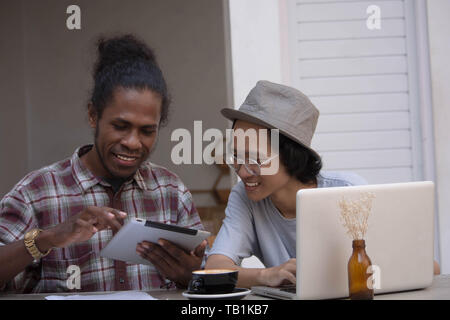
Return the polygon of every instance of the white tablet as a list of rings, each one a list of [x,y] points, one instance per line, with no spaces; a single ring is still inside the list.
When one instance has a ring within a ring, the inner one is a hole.
[[[101,251],[100,254],[103,257],[124,261],[130,263],[152,265],[148,260],[144,259],[137,254],[136,249],[137,244],[143,241],[155,243],[160,239],[165,239],[188,251],[192,251],[204,240],[211,235],[210,232],[199,230],[186,228],[157,222],[139,219],[132,219],[119,230],[119,231]]]

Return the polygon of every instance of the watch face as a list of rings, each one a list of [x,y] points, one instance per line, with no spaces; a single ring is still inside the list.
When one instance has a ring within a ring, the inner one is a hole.
[[[37,235],[38,235],[39,231],[38,229],[34,229],[30,231],[26,234],[25,238],[28,240],[34,239]]]

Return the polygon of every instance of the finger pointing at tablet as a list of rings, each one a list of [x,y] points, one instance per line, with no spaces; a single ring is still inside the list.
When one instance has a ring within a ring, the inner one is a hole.
[[[88,206],[87,208],[60,224],[59,224],[52,228],[48,229],[51,235],[52,247],[65,247],[71,244],[87,241],[97,232],[109,228],[116,232],[122,227],[124,218],[128,215],[126,213],[109,207],[102,207]]]
[[[126,213],[120,211],[112,208],[104,207],[99,208],[97,207],[90,207],[93,209],[87,212],[97,218],[98,223],[93,225],[100,230],[106,229],[107,228],[111,228],[115,233],[119,230],[123,224],[123,220],[126,216]]]

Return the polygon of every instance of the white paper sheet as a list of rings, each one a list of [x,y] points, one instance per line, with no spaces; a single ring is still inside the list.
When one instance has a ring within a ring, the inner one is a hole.
[[[137,291],[125,291],[121,292],[113,293],[109,294],[87,295],[68,295],[64,296],[60,295],[51,295],[44,298],[47,300],[157,300],[157,299],[145,292]]]

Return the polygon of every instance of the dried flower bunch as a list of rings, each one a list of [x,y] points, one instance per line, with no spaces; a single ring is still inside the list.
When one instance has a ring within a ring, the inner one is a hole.
[[[347,230],[347,233],[351,236],[353,240],[362,240],[367,232],[368,226],[368,220],[372,206],[372,201],[375,197],[374,193],[366,192],[361,194],[361,197],[357,200],[348,200],[343,197],[339,202],[339,206],[341,210],[341,219],[344,226]]]

